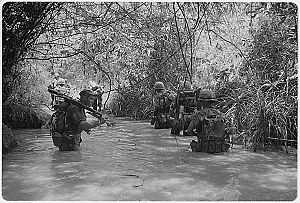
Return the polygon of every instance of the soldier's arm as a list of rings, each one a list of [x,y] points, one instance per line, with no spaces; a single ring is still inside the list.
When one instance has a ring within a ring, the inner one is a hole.
[[[155,95],[153,98],[153,106],[156,107],[158,106],[158,95]]]
[[[100,125],[99,121],[96,119],[92,118],[88,118],[84,121],[80,121],[79,126],[79,128],[82,132],[82,130],[87,131]]]
[[[176,97],[176,93],[172,91],[167,91],[167,97],[170,101],[174,101]]]
[[[99,123],[98,119],[94,118],[87,118],[85,114],[83,109],[78,107],[79,106],[72,105],[72,107],[70,108],[72,123],[75,126],[77,126],[78,131],[88,131],[93,128],[99,126],[100,123]]]

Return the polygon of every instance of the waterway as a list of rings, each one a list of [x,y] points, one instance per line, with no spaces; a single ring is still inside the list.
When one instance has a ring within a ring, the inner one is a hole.
[[[2,197],[6,200],[12,201],[73,200],[83,201],[96,200],[121,200],[136,201],[140,200],[183,201],[206,200],[294,200],[297,195],[297,156],[280,152],[262,152],[256,153],[248,151],[239,146],[235,146],[229,152],[215,155],[211,154],[191,152],[189,142],[196,137],[175,137],[170,135],[170,129],[153,129],[149,122],[122,120],[117,121],[114,127],[103,126],[93,129],[90,135],[82,133],[83,140],[80,151],[61,152],[53,145],[48,129],[28,130],[15,130],[14,132],[21,141],[19,146],[12,152],[2,157]]]

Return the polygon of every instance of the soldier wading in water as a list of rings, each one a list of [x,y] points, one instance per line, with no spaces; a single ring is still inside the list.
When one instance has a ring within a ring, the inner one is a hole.
[[[213,107],[217,101],[215,97],[214,93],[208,90],[200,90],[196,92],[197,104],[197,111],[191,116],[191,120],[188,126],[187,131],[187,135],[194,135],[198,137],[198,142],[193,140],[190,145],[191,145],[192,151],[198,151],[211,153],[227,151],[229,146],[225,141],[225,130],[224,117],[222,113]]]
[[[153,117],[150,124],[154,125],[154,128],[169,128],[170,126],[170,109],[171,105],[175,98],[175,96],[171,91],[167,91],[163,82],[156,82],[154,85],[154,93],[153,100],[154,112]]]
[[[84,131],[89,132],[90,129],[95,127],[103,123],[103,120],[99,121],[98,119],[92,118],[87,118],[84,108],[79,105],[75,105],[74,102],[70,102],[73,98],[69,99],[71,100],[65,99],[55,105],[55,113],[52,115],[50,123],[50,133],[52,137],[54,145],[58,147],[60,151],[65,151],[78,150],[80,146],[81,140],[82,142],[81,136],[81,132]],[[91,106],[97,98],[97,94],[95,96],[91,90],[84,90],[80,92],[80,103],[86,106]]]

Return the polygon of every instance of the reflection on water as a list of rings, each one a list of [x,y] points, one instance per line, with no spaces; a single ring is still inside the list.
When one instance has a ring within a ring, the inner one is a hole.
[[[296,157],[277,153],[253,153],[244,151],[236,148],[229,153],[215,155],[191,152],[189,146],[192,137],[173,137],[169,135],[169,130],[154,130],[148,123],[121,121],[114,127],[104,127],[93,130],[91,135],[83,134],[83,141],[80,151],[60,152],[53,145],[47,130],[18,130],[14,132],[24,140],[16,150],[2,158],[3,167],[2,186],[3,199],[10,200],[34,201],[39,200],[171,200],[178,201],[185,200],[189,201],[196,200],[292,200],[296,197],[297,181]]]
[[[232,177],[229,179],[229,183],[223,188],[224,194],[223,193],[224,200],[239,200],[239,197],[241,194],[239,190],[239,179],[236,177]]]

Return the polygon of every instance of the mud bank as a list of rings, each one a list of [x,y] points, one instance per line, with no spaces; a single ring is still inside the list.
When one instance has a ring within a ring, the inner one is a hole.
[[[50,113],[41,108],[31,108],[21,105],[4,105],[2,108],[2,121],[3,119],[2,126],[2,151],[4,154],[9,152],[10,151],[15,147],[18,145],[18,141],[16,137],[14,135],[12,131],[12,129],[26,129],[30,128],[31,129],[35,129],[40,128],[46,125],[48,120],[50,119]]]

